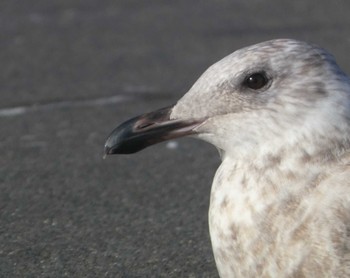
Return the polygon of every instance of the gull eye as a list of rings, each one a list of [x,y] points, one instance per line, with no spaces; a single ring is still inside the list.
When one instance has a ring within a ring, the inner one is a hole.
[[[251,89],[256,90],[257,90],[263,87],[268,83],[268,79],[265,74],[266,73],[260,72],[256,73],[254,73],[248,76],[244,81],[243,85]]]

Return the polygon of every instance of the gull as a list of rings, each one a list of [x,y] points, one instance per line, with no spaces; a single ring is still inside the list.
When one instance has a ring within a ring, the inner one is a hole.
[[[339,67],[331,54],[318,46],[290,39],[278,39],[261,43],[238,50],[208,68],[193,86],[175,105],[136,117],[118,126],[111,134],[105,143],[105,154],[126,154],[136,152],[146,147],[162,141],[188,135],[207,141],[218,148],[222,161],[215,175],[211,190],[209,214],[209,227],[212,247],[216,264],[220,277],[350,277],[350,79]]]

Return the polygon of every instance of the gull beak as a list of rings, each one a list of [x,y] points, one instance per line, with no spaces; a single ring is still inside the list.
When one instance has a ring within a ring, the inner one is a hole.
[[[151,145],[168,140],[189,135],[195,134],[194,128],[201,124],[204,120],[171,120],[170,115],[173,107],[167,107],[162,109],[139,116],[131,119],[123,123],[113,130],[109,136],[105,144],[105,155],[116,154],[129,154],[137,152]]]

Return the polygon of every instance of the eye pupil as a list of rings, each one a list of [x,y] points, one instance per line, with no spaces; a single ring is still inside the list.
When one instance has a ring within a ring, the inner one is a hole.
[[[255,73],[250,75],[246,78],[246,79],[244,83],[248,88],[256,90],[261,88],[265,86],[267,84],[268,80],[264,73]]]

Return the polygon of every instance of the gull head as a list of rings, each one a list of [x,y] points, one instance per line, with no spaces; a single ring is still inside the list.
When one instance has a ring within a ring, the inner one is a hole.
[[[209,67],[186,94],[173,106],[136,117],[118,126],[106,140],[105,154],[133,153],[153,144],[166,140],[188,135],[200,138],[215,145],[224,155],[228,154],[236,157],[245,156],[252,152],[270,150],[283,144],[292,146],[302,141],[314,143],[330,134],[341,137],[345,134],[341,132],[348,128],[350,87],[349,79],[337,65],[333,56],[325,50],[317,46],[290,39],[278,39],[258,44],[238,50]]]

